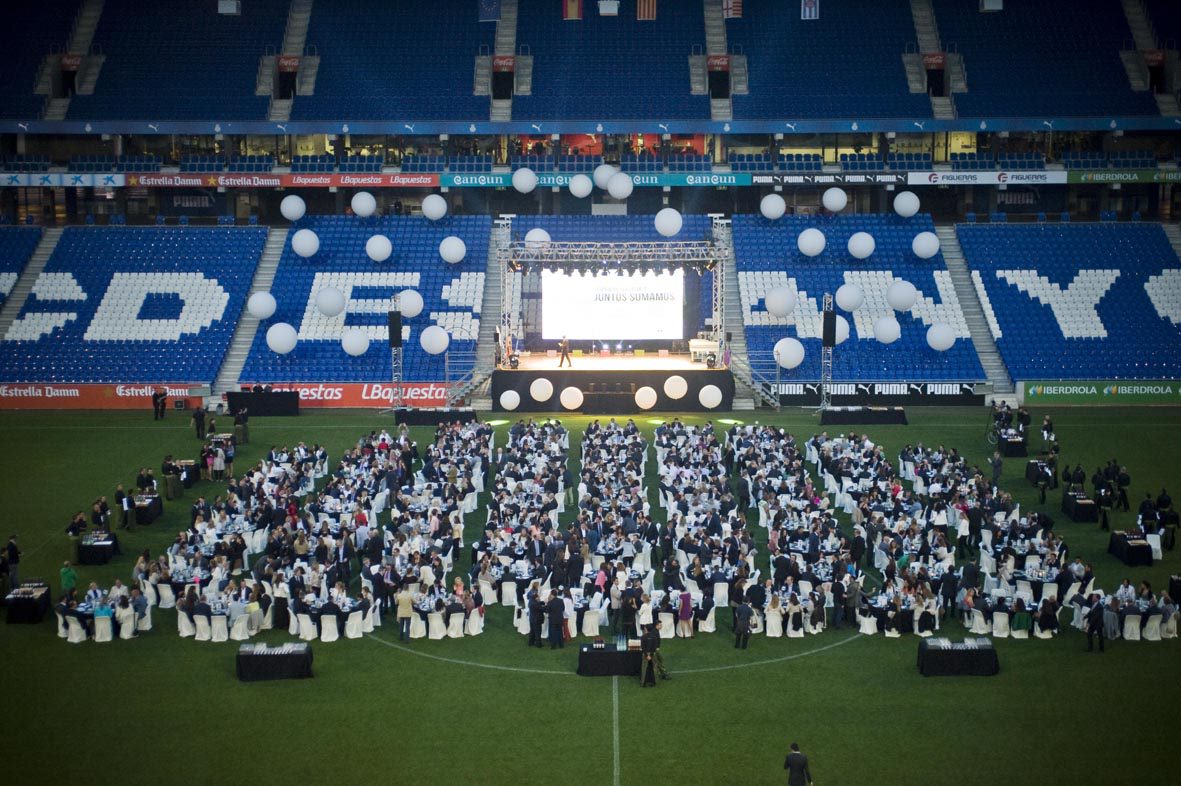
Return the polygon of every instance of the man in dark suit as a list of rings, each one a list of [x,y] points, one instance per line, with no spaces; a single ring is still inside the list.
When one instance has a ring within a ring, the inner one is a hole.
[[[152,399],[154,416],[154,420],[161,420],[165,418],[167,393],[163,387],[159,387],[152,395]]]
[[[1092,594],[1090,601],[1092,605],[1085,617],[1086,622],[1087,652],[1093,651],[1093,639],[1097,637],[1100,653],[1104,652],[1104,637],[1103,633],[1104,619],[1104,605],[1096,594]]]
[[[734,614],[735,634],[735,648],[747,649],[751,633],[751,622],[753,615],[753,609],[745,599],[735,608]]]
[[[543,647],[541,629],[543,624],[545,609],[545,605],[535,592],[530,597],[528,601],[528,610],[530,626],[530,631],[528,645],[531,646]]]
[[[199,616],[205,617],[207,623],[211,623],[212,610],[210,605],[202,594],[191,610],[191,615],[194,619]]]
[[[565,604],[556,591],[551,591],[549,600],[545,607],[545,609],[549,616],[548,623],[548,631],[551,650],[564,647],[564,618]]]
[[[565,364],[569,364],[572,368],[572,362],[570,356],[570,344],[567,337],[563,336],[559,343],[559,350],[561,354],[559,365],[559,369]]]
[[[199,404],[193,408],[192,418],[197,438],[203,441],[206,435],[205,428],[205,411],[202,405]]]
[[[785,759],[784,768],[788,773],[787,786],[811,786],[812,780],[806,756],[800,752],[798,743],[792,742],[790,746],[790,751]]]

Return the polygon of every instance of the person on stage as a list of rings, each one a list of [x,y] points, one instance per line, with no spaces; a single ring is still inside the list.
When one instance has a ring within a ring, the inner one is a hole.
[[[559,343],[560,356],[559,369],[565,364],[569,364],[572,369],[572,362],[570,356],[570,344],[567,337],[564,335]]]

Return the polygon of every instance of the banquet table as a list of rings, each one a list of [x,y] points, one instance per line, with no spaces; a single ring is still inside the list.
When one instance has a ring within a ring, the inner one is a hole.
[[[1001,436],[999,445],[1001,454],[1006,457],[1023,457],[1027,456],[1026,438],[1023,434],[1007,433]]]
[[[595,649],[589,645],[585,645],[580,648],[577,674],[584,676],[639,676],[641,672],[642,654],[640,650],[620,650],[613,648]]]
[[[1074,522],[1098,522],[1098,507],[1090,498],[1079,492],[1072,492],[1068,490],[1064,492],[1061,506],[1061,510]]]
[[[117,536],[112,532],[89,533],[77,542],[76,563],[82,565],[101,565],[109,563],[115,555],[120,553]]]
[[[1153,565],[1152,549],[1146,540],[1138,537],[1130,537],[1126,532],[1112,532],[1109,541],[1108,553],[1115,556],[1128,566],[1149,566]]]
[[[160,496],[156,495],[148,496],[135,496],[135,523],[140,526],[149,525],[163,514],[163,504]]]
[[[51,602],[51,594],[48,586],[43,585],[23,585],[9,593],[5,599],[7,610],[7,624],[37,624],[42,622],[49,613]]]
[[[306,643],[292,643],[274,647],[258,644],[241,644],[236,657],[236,668],[237,676],[240,681],[251,681],[310,678],[314,676],[312,669],[313,657],[311,647]]]
[[[944,638],[930,638],[920,641],[918,651],[918,669],[923,676],[993,676],[999,672],[999,661],[991,640],[984,638],[972,638],[956,643]]]

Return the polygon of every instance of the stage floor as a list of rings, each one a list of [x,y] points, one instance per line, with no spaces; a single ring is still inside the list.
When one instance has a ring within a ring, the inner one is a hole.
[[[692,361],[688,354],[661,356],[654,353],[637,357],[633,355],[588,356],[571,356],[572,365],[563,365],[562,371],[584,371],[593,372],[616,371],[697,371],[708,370],[705,362]],[[550,357],[543,353],[520,356],[519,371],[546,371],[557,370],[560,356],[556,355]],[[503,366],[501,370],[512,370]]]

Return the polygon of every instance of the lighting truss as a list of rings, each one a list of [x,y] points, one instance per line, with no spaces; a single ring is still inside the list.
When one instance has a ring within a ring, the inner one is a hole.
[[[722,260],[720,250],[710,241],[642,242],[600,242],[596,241],[568,242],[551,241],[534,243],[512,242],[501,250],[503,264],[511,270],[526,272],[547,269],[571,272],[597,272],[613,270],[654,271],[679,269],[714,270]]]

